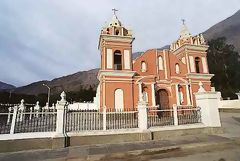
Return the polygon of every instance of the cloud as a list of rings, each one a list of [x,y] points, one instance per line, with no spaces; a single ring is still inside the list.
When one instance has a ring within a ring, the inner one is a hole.
[[[215,0],[206,1],[176,0],[171,1],[167,0],[146,1],[142,0],[134,1],[123,0],[119,1],[115,0],[90,0],[86,1],[72,0],[37,0],[39,1],[25,0],[18,1],[0,0],[0,80],[6,82],[11,83],[18,86],[45,79],[52,79],[56,77],[73,73],[79,71],[99,67],[100,63],[100,55],[97,49],[98,40],[100,31],[105,21],[110,21],[112,14],[111,9],[115,7],[119,10],[117,14],[119,18],[125,26],[133,29],[134,35],[136,39],[133,46],[133,51],[143,51],[152,48],[157,48],[170,43],[178,37],[181,24],[181,19],[185,18],[188,26],[192,33],[196,34],[204,31],[216,23],[231,15],[239,9],[240,3],[238,0],[219,1]]]

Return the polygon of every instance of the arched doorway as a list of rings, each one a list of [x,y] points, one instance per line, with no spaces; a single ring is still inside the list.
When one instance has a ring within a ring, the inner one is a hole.
[[[159,109],[168,109],[169,107],[169,99],[168,92],[164,89],[159,89],[156,94],[156,104],[159,105]]]

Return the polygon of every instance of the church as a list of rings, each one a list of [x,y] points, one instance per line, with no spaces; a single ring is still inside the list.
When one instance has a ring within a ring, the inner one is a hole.
[[[99,39],[98,48],[100,50],[101,62],[101,66],[98,75],[99,83],[96,96],[99,108],[107,107],[107,109],[124,110],[137,108],[138,102],[144,100],[149,107],[157,107],[160,109],[167,109],[172,108],[173,104],[180,106],[196,106],[196,103],[194,93],[198,91],[200,83],[206,91],[211,91],[211,79],[213,75],[209,73],[207,61],[207,52],[208,46],[206,44],[202,34],[194,36],[191,35],[184,21],[181,29],[179,38],[170,45],[169,49],[150,49],[141,54],[133,60],[132,53],[132,46],[135,39],[132,34],[132,31],[125,28],[116,15],[115,10],[111,21],[102,28]]]

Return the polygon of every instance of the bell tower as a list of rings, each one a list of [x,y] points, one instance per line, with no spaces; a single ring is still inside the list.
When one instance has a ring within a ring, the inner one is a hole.
[[[99,39],[99,45],[98,47],[100,51],[101,55],[101,70],[108,70],[131,71],[132,69],[131,52],[132,54],[132,43],[134,39],[132,36],[132,32],[124,27],[116,15],[116,9],[113,9],[113,15],[112,19],[109,23],[105,25],[101,31],[101,33]]]
[[[133,106],[132,100],[133,94],[132,80],[135,73],[132,69],[132,45],[134,38],[132,35],[132,31],[124,27],[118,18],[116,14],[117,9],[113,9],[113,15],[111,21],[104,26],[101,31],[99,39],[98,49],[100,50],[101,58],[101,66],[98,74],[98,78],[100,82],[99,86],[100,90],[100,108],[104,106],[108,108],[120,109],[129,108]]]

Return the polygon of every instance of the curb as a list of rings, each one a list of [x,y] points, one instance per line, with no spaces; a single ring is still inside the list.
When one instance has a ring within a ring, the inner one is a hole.
[[[147,149],[130,151],[126,152],[114,153],[110,154],[106,154],[90,155],[86,158],[85,159],[93,161],[98,160],[108,155],[108,156],[119,157],[123,157],[127,155],[137,156],[142,155],[140,156],[149,155],[160,154],[164,154],[176,151],[193,149],[202,148],[211,148],[228,145],[236,144],[240,145],[240,139],[237,139],[237,142],[233,140],[226,141],[210,142],[195,143],[176,145],[178,146],[170,146],[158,148]],[[81,159],[81,158],[82,157],[78,158]]]

